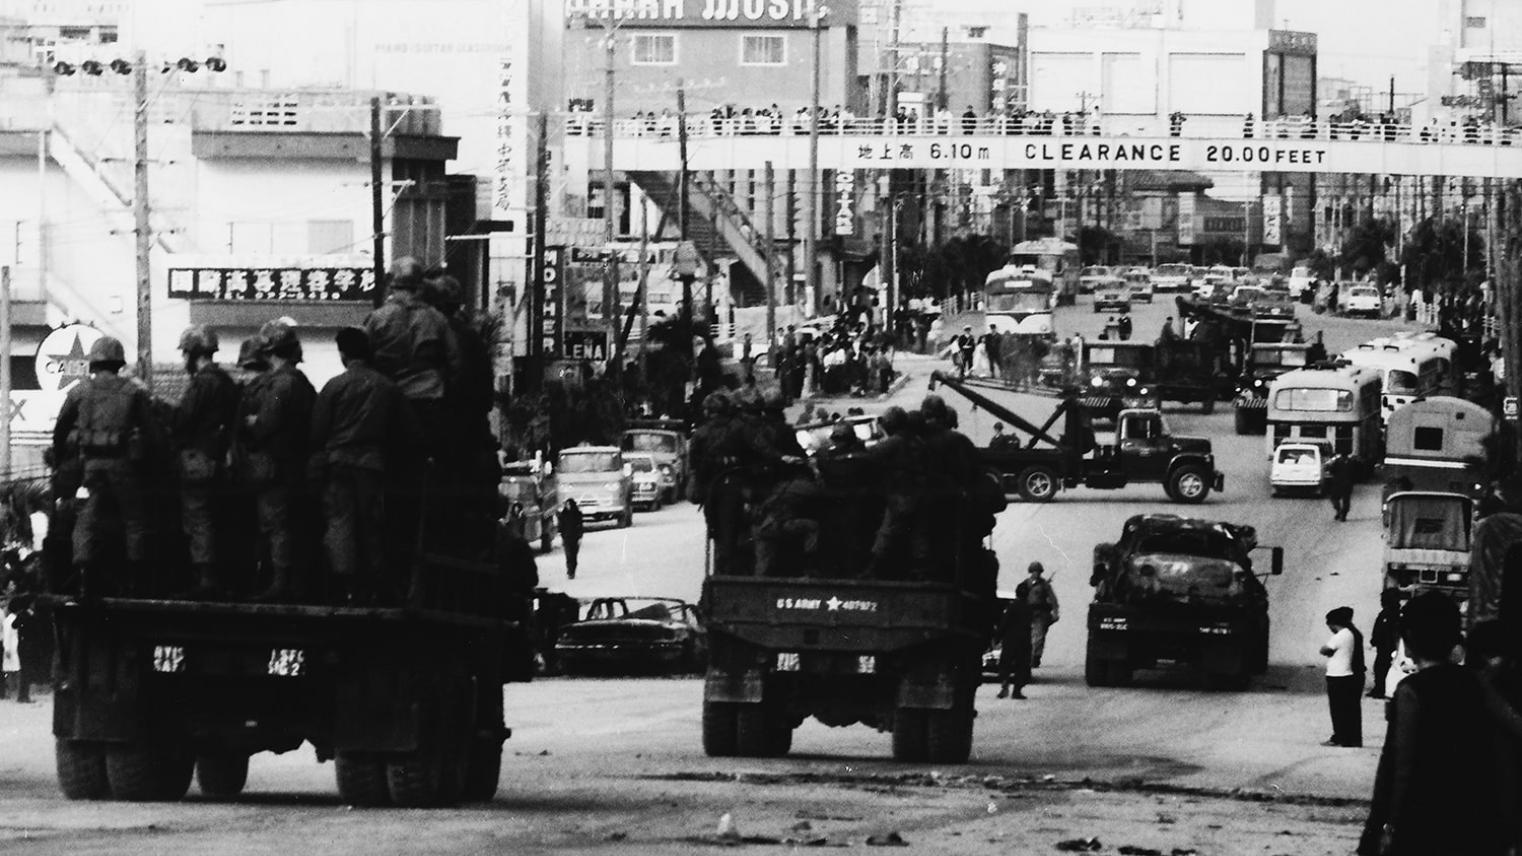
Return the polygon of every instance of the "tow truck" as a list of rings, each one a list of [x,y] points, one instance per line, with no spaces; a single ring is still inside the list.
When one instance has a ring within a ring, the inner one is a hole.
[[[944,372],[932,373],[930,387],[945,386],[1012,427],[1011,439],[1005,447],[980,449],[986,464],[1000,474],[1006,493],[1014,493],[1029,501],[1041,502],[1053,500],[1059,490],[1082,486],[1097,489],[1119,489],[1135,483],[1160,483],[1173,502],[1202,503],[1212,490],[1224,489],[1224,475],[1217,470],[1209,439],[1171,436],[1161,412],[1154,408],[1126,408],[1116,418],[1116,443],[1097,444],[1088,413],[1075,390],[1064,392],[1052,414],[1042,425],[1036,425]],[[1060,419],[1063,424],[1059,435],[1051,432]],[[1022,444],[1014,431],[1029,435]]]

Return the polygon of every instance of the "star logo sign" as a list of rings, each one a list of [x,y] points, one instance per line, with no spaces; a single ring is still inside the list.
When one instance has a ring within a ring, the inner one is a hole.
[[[838,611],[843,602],[837,597],[833,596],[828,600],[825,603],[829,611]]]
[[[49,367],[59,374],[59,389],[65,389],[74,383],[89,376],[89,365],[80,335],[76,333],[73,337],[69,351],[61,354],[48,354]]]

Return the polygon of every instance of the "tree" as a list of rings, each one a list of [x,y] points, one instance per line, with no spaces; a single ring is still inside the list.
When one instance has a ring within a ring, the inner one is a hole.
[[[1388,247],[1395,242],[1395,228],[1392,222],[1383,218],[1365,220],[1348,231],[1336,262],[1345,270],[1361,277],[1372,272],[1377,273],[1386,261]]]
[[[1118,258],[1123,239],[1103,227],[1086,225],[1081,228],[1078,235],[1078,246],[1083,265],[1100,264]]]
[[[1407,241],[1400,261],[1406,270],[1407,286],[1455,293],[1465,288],[1464,227],[1460,220],[1429,218],[1416,225]],[[1483,235],[1471,229],[1468,239],[1468,270],[1482,272],[1485,268],[1485,249]]]

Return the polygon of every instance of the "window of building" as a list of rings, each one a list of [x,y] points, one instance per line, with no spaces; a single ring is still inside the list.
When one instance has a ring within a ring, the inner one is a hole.
[[[90,27],[70,26],[61,26],[59,29],[59,38],[62,40],[89,40],[92,34],[92,30]]]
[[[786,65],[786,41],[782,35],[742,35],[741,65]]]
[[[674,34],[637,34],[633,37],[631,62],[635,65],[676,65],[676,38]]]
[[[99,31],[99,42],[102,44],[112,44],[118,42],[118,31],[117,27],[111,26],[102,26]]]

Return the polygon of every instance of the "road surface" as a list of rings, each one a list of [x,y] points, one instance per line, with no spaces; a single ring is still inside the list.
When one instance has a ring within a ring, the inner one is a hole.
[[[447,811],[349,810],[336,801],[330,765],[316,765],[309,750],[254,757],[245,799],[234,805],[212,804],[195,795],[177,804],[70,803],[59,796],[53,776],[48,698],[28,706],[0,700],[0,853],[644,853],[707,852],[725,813],[754,847],[824,844],[863,848],[870,836],[896,832],[919,853],[1055,852],[1058,841],[1095,836],[1110,853],[1121,845],[1198,853],[1349,853],[1357,836],[1383,730],[1380,703],[1364,702],[1366,749],[1321,748],[1329,729],[1317,650],[1327,634],[1321,618],[1333,606],[1352,605],[1361,628],[1369,628],[1379,600],[1379,486],[1360,485],[1347,523],[1334,523],[1329,505],[1316,499],[1270,499],[1263,437],[1234,436],[1229,406],[1205,417],[1193,407],[1168,411],[1173,432],[1210,437],[1227,485],[1200,507],[1173,506],[1156,485],[1111,492],[1074,490],[1047,504],[1011,504],[992,536],[1001,564],[1001,588],[1013,589],[1031,560],[1041,560],[1052,577],[1063,610],[1026,701],[996,700],[993,684],[981,689],[972,762],[963,766],[916,768],[891,761],[889,737],[859,726],[833,730],[810,720],[798,730],[790,757],[772,760],[708,759],[699,745],[700,679],[550,679],[506,688],[507,751],[498,799],[489,806]],[[1084,611],[1093,546],[1114,537],[1130,514],[1168,510],[1256,525],[1261,544],[1285,547],[1285,574],[1267,581],[1271,600],[1271,669],[1245,692],[1204,692],[1187,673],[1143,672],[1131,688],[1094,690],[1083,684]],[[698,597],[704,566],[702,515],[686,503],[636,516],[632,529],[594,528],[584,540],[578,579],[566,582],[559,548],[539,560],[543,584],[580,596],[623,594]],[[1304,312],[1310,331],[1322,330],[1332,352],[1399,327],[1391,322],[1330,320]],[[901,357],[899,366],[912,376],[890,403],[918,404],[930,370],[947,365],[929,358]],[[1059,330],[1094,335],[1103,321],[1084,300],[1058,317]],[[986,443],[993,420],[948,393],[967,433]],[[1171,299],[1136,311],[1137,338],[1155,336]],[[1051,401],[999,393],[1012,406],[1037,413]],[[890,402],[830,402],[879,409]]]

